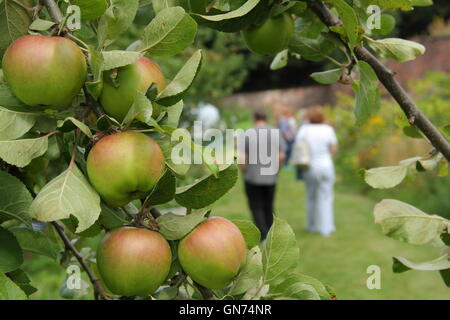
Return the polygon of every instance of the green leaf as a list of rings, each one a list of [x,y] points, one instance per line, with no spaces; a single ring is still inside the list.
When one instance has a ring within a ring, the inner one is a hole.
[[[158,13],[163,10],[170,7],[174,7],[178,5],[179,5],[179,0],[162,0],[164,1],[158,0],[140,0],[140,6],[152,3],[155,13]]]
[[[294,39],[290,42],[289,49],[290,51],[301,55],[304,59],[316,62],[323,60],[328,55],[332,53],[336,47],[334,42],[327,38],[321,35],[317,37],[312,39],[301,36],[296,32],[294,35]],[[296,23],[296,29],[297,27],[297,21]]]
[[[405,135],[412,138],[419,139],[423,139],[423,136],[419,129],[413,125],[410,125],[403,127],[402,130]]]
[[[89,54],[88,59],[91,72],[93,76],[92,81],[86,82],[86,86],[87,90],[96,101],[101,94],[103,87],[103,59],[103,54],[101,51],[97,50],[92,46],[89,46]]]
[[[43,20],[38,18],[34,20],[29,27],[30,30],[41,31],[45,31],[49,29],[54,25],[55,25],[55,22],[46,20]]]
[[[299,259],[299,249],[296,241],[295,234],[287,222],[274,216],[274,221],[270,230],[267,236],[266,242],[263,248],[263,275],[264,283],[271,285],[275,285],[282,282],[288,273],[297,266]]]
[[[138,50],[152,56],[169,56],[177,54],[181,52],[191,44],[193,43],[197,30],[197,23],[180,7],[170,7],[159,12],[156,16],[145,29],[139,45]]]
[[[17,240],[13,234],[9,230],[4,228],[0,226],[0,272],[4,273],[12,271],[18,268],[22,265],[23,261],[23,253],[21,248]]]
[[[0,300],[26,300],[27,298],[26,294],[21,290],[19,286],[15,284],[12,280],[3,273],[0,273]]]
[[[11,140],[16,139],[22,136],[31,129],[34,125],[36,121],[36,114],[28,112],[20,112],[7,109],[0,106],[0,140]]]
[[[93,20],[99,18],[106,10],[108,6],[108,4],[106,0],[70,0],[71,4],[79,6],[81,11],[81,19],[84,20]]]
[[[242,220],[235,219],[231,220],[240,230],[245,240],[248,249],[250,249],[256,246],[260,243],[260,237],[261,237],[259,229],[250,221],[246,220]]]
[[[202,58],[202,51],[198,49],[184,65],[180,70],[175,77],[167,86],[157,97],[157,103],[166,106],[171,106],[182,100],[187,91],[190,87],[198,74],[201,66]]]
[[[309,285],[313,287],[315,291],[319,296],[321,300],[330,300],[331,298],[330,294],[327,289],[325,285],[318,280],[312,277],[296,272],[295,272],[290,275],[283,281],[279,287],[275,287],[271,289],[271,293],[273,292],[277,292],[282,295],[285,294],[283,287],[285,288],[290,286],[295,283],[301,283]],[[315,297],[314,291],[311,296]]]
[[[236,32],[244,29],[251,24],[255,23],[257,20],[267,16],[269,12],[268,0],[247,0],[238,8],[228,12],[223,12],[219,10],[214,14],[209,15],[193,14],[194,19],[200,24],[204,25],[210,28],[225,32]]]
[[[66,119],[58,121],[58,127],[62,130],[60,131],[66,132],[74,130],[75,128],[79,128],[84,134],[90,138],[94,137],[91,131],[87,125],[80,121],[72,117],[67,117]]]
[[[403,165],[384,167],[374,168],[367,170],[365,170],[364,174],[365,182],[373,188],[379,189],[392,188],[396,186],[402,182],[405,178],[408,172],[409,164],[405,164]]]
[[[403,62],[414,60],[417,56],[425,54],[426,49],[424,46],[416,42],[411,41],[397,38],[387,38],[385,39],[377,40],[373,40],[369,41],[369,45],[376,51],[380,53],[383,57],[395,59],[396,61]]]
[[[167,168],[164,173],[152,191],[147,197],[144,202],[146,207],[148,207],[168,202],[174,198],[176,189],[176,181],[175,177],[172,172]]]
[[[15,97],[11,90],[10,89],[6,84],[0,83],[0,106],[9,110],[20,112],[28,113],[38,115],[42,112],[38,109],[34,107],[27,106]]]
[[[54,259],[56,259],[58,255],[59,250],[59,246],[47,236],[41,232],[34,232],[34,231],[24,227],[14,227],[9,230],[13,233],[21,247],[24,251],[28,251],[35,254],[44,255]]]
[[[3,171],[0,171],[0,194],[2,195],[0,198],[0,222],[12,219],[15,219],[30,226],[31,220],[29,216],[29,208],[33,199],[30,193],[24,184],[17,178]]]
[[[417,263],[412,262],[405,258],[401,257],[393,257],[393,272],[397,273],[401,273],[409,270],[430,271],[436,271],[450,269],[450,262],[449,257],[450,257],[449,253],[448,253],[432,261],[427,262]]]
[[[439,216],[433,215],[429,215],[414,207],[406,203],[397,200],[385,199],[380,202],[375,206],[374,211],[375,223],[381,225],[383,233],[392,238],[412,244],[420,245],[429,244],[442,245],[442,241],[439,236],[449,227],[449,222]]]
[[[123,124],[127,124],[131,123],[135,118],[142,122],[151,125],[153,124],[152,117],[153,109],[151,101],[146,97],[145,93],[138,91],[136,93],[135,99],[127,114],[122,122]]]
[[[288,55],[289,51],[290,50],[286,49],[277,54],[273,60],[270,66],[270,69],[273,70],[278,70],[284,68],[286,65],[287,67],[288,59]]]
[[[156,219],[159,227],[159,232],[168,240],[177,240],[181,239],[193,230],[195,227],[206,219],[205,216],[209,211],[197,211],[187,215],[178,215],[171,213],[167,213],[161,216]]]
[[[428,158],[418,157],[410,158],[402,161],[396,166],[373,168],[368,170],[364,170],[364,176],[365,182],[374,188],[378,189],[393,188],[402,182],[406,177],[409,172],[422,171],[431,171],[437,167],[442,158],[442,154],[439,153]]]
[[[356,95],[355,102],[355,106],[354,111],[357,125],[361,125],[365,123],[370,117],[377,113],[380,107],[380,91],[378,87],[378,78],[375,72],[368,63],[362,61],[358,61],[358,63],[360,74],[360,78],[359,82],[355,81],[352,85]]]
[[[152,296],[158,300],[173,300],[178,294],[178,290],[180,289],[176,286],[172,286],[164,288],[160,291],[158,291]]]
[[[100,198],[83,175],[76,165],[72,163],[69,168],[45,185],[34,200],[31,206],[30,211],[31,216],[40,221],[54,221],[68,218],[72,215],[78,219],[78,225],[76,232],[81,232],[93,225],[98,218],[101,210],[100,205]]]
[[[99,219],[100,224],[106,228],[109,229],[113,229],[121,227],[126,224],[127,224],[131,221],[129,217],[125,212],[120,209],[115,208],[111,208],[102,202],[101,205],[101,211]]]
[[[97,236],[102,230],[99,220],[98,219],[95,223],[85,230],[81,232],[80,232],[76,235],[81,238],[91,238]],[[63,223],[66,230],[68,230],[72,233],[75,233],[78,222],[76,218],[74,216],[70,216],[70,218],[62,220]]]
[[[166,135],[156,140],[163,152],[166,164],[177,176],[185,176],[188,171],[190,167],[190,163],[180,163],[171,158],[174,154],[173,150],[174,148],[183,147],[190,152],[191,141],[191,137],[189,133],[186,129],[178,129],[177,132],[184,134],[180,135],[180,140],[171,140],[175,137]]]
[[[447,287],[450,287],[450,269],[446,269],[448,270],[441,270],[439,271],[442,278]]]
[[[311,74],[311,77],[317,82],[323,84],[332,84],[338,81],[343,73],[344,71],[343,69],[339,68],[335,69],[329,70],[322,72],[318,72]]]
[[[279,294],[281,299],[285,299],[306,300],[321,300],[320,296],[312,285],[306,283],[300,282],[296,282],[295,279],[290,278],[285,281],[278,286],[278,288],[282,293]]]
[[[433,4],[433,0],[411,0],[412,6],[417,6],[421,7],[426,6],[432,6]]]
[[[357,44],[359,32],[359,25],[357,16],[355,12],[352,7],[343,0],[333,0],[334,7],[336,8],[340,17],[343,22],[343,27],[348,38],[349,43],[352,48]]]
[[[210,205],[220,198],[234,186],[237,180],[238,174],[237,166],[233,164],[222,170],[216,176],[210,175],[191,185],[180,188],[178,188],[174,199],[181,205],[188,208],[198,209],[206,207]]]
[[[439,164],[442,159],[444,159],[441,153],[437,153],[437,154],[431,157],[423,158],[419,158],[416,163],[416,169],[421,172],[426,171],[431,171],[438,167]]]
[[[259,247],[255,245],[247,254],[246,263],[237,276],[232,285],[228,293],[230,295],[236,295],[241,294],[254,287],[258,285],[259,281],[262,276],[263,272],[262,263],[262,255]]]
[[[110,0],[111,4],[103,15],[100,19],[98,26],[98,39],[101,48],[104,44],[108,45],[114,41],[118,36],[127,30],[132,24],[138,8],[139,2],[138,0]]]
[[[34,138],[15,140],[4,141],[0,141],[0,157],[6,162],[12,165],[19,167],[24,167],[28,165],[33,159],[43,155],[47,151],[48,145],[48,137],[54,133],[51,133],[44,136]]]
[[[184,107],[184,102],[181,100],[172,106],[166,108],[167,116],[160,122],[161,126],[165,126],[178,127],[180,118]]]
[[[443,127],[442,130],[449,140],[450,138],[450,125],[447,125]]]
[[[17,269],[13,271],[6,274],[25,294],[29,297],[32,294],[37,291],[37,289],[30,285],[31,281],[25,272],[21,269]]]
[[[102,51],[103,59],[102,70],[105,71],[113,69],[118,68],[131,64],[135,63],[141,56],[142,58],[142,53],[138,52],[130,51],[116,50],[111,51]]]
[[[363,1],[362,1],[364,6],[366,7],[369,5],[377,5],[384,9],[393,10],[399,10],[397,9],[406,10],[411,10],[412,8],[412,2],[417,0],[365,0]]]
[[[105,131],[111,128],[111,127],[115,127],[119,128],[121,126],[119,122],[113,118],[105,114],[105,115],[100,116],[97,121],[97,126],[98,130],[103,131]]]
[[[31,17],[29,12],[23,8],[18,4],[11,0],[4,0],[0,2],[0,57],[2,57],[6,49],[12,42],[20,37],[28,34],[28,28],[31,23]],[[19,0],[15,2],[17,2],[31,8],[32,4],[32,0]]]

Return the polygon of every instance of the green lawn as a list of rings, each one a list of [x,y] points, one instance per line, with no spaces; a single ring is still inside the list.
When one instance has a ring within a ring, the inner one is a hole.
[[[318,235],[305,233],[304,184],[294,180],[292,171],[283,171],[278,187],[276,201],[276,212],[278,216],[288,221],[296,233],[301,256],[299,266],[301,272],[315,277],[334,288],[339,299],[450,299],[450,289],[446,288],[437,272],[425,272],[411,271],[401,274],[394,274],[391,270],[392,256],[399,255],[417,261],[435,258],[437,253],[436,249],[411,246],[386,237],[382,234],[379,227],[373,223],[372,210],[375,203],[366,197],[343,190],[337,191],[335,204],[337,232],[329,238],[324,238]],[[40,290],[31,297],[35,299],[57,299],[60,284],[65,275],[63,270],[46,258],[35,258],[28,261],[26,270],[30,273],[33,284]],[[251,219],[240,179],[232,191],[213,205],[213,215],[220,215],[231,218]],[[366,286],[367,275],[366,270],[369,265],[378,265],[381,269],[381,290],[369,290]]]
[[[450,299],[450,289],[446,287],[437,272],[426,272],[410,271],[400,274],[394,274],[391,269],[392,261],[392,256],[398,255],[417,261],[436,258],[438,253],[435,247],[418,247],[399,242],[384,236],[381,232],[380,227],[373,222],[372,210],[375,202],[357,194],[339,191],[335,196],[335,216],[337,232],[328,238],[324,238],[319,235],[307,233],[305,229],[305,199],[304,184],[294,180],[292,171],[285,171],[281,174],[276,197],[276,213],[279,217],[287,220],[296,234],[301,256],[299,266],[301,272],[315,277],[332,286],[337,293],[338,299]],[[250,218],[242,185],[240,180],[231,192],[214,205],[213,214],[233,218]],[[369,265],[378,265],[381,269],[381,290],[367,290],[366,281],[369,275],[366,271]]]

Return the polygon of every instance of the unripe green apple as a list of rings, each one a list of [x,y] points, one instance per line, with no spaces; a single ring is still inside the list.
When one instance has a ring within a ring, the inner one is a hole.
[[[230,221],[221,217],[211,217],[197,227],[189,234],[181,240],[178,249],[178,255],[180,263],[184,271],[195,281],[205,287],[212,289],[217,289],[225,287],[232,281],[246,261],[246,246],[245,241],[239,229]]]
[[[6,82],[19,100],[30,106],[40,106],[55,109],[61,109],[69,105],[80,91],[87,75],[87,68],[84,55],[79,47],[72,41],[62,37],[53,37],[38,35],[28,35],[15,40],[8,48],[3,58],[2,66]]]
[[[87,160],[87,172],[90,180],[93,186],[105,202],[113,206],[123,206],[135,199],[140,199],[146,196],[156,184],[164,170],[164,156],[162,151],[156,141],[144,134],[138,132],[128,131],[110,135],[103,138],[93,146],[89,154]]]
[[[284,13],[277,16],[268,18],[263,24],[252,26],[242,32],[245,42],[250,50],[256,53],[263,54],[273,55],[287,48],[293,36],[294,30],[294,22],[291,16],[288,13]]]
[[[100,96],[100,102],[107,114],[122,122],[134,102],[137,91],[145,93],[148,90],[152,83],[156,83],[157,93],[161,92],[165,88],[166,84],[164,76],[156,63],[148,58],[142,57],[132,64],[122,67],[118,69],[105,72],[104,77],[104,84],[102,92]],[[116,73],[113,81],[112,77],[113,73]]]
[[[103,281],[108,289],[115,294],[125,296],[145,296],[153,293],[164,281],[169,273],[172,257],[170,246],[163,236],[157,232],[146,229],[129,227],[125,227],[115,230],[107,234],[100,244],[97,253],[97,260],[98,270]]]

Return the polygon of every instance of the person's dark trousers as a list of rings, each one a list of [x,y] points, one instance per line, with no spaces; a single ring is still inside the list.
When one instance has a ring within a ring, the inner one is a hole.
[[[245,189],[247,196],[249,206],[253,216],[254,221],[261,233],[261,240],[265,239],[273,222],[273,206],[275,191],[275,185],[257,185],[245,182]]]
[[[287,166],[289,165],[289,161],[291,157],[295,141],[296,140],[285,140],[286,144],[286,151],[285,166]]]

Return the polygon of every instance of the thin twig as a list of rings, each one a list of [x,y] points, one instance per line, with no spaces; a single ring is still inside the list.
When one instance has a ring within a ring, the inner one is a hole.
[[[77,37],[70,33],[68,33],[67,36],[68,37],[73,40],[80,43],[85,49],[85,51],[86,49],[88,53],[89,51],[89,46],[83,41]]]
[[[359,46],[355,46],[353,52],[358,59],[367,62],[373,68],[382,84],[397,102],[407,117],[409,122],[420,130],[428,139],[433,146],[450,162],[450,143],[433,123],[423,114],[419,108],[413,101],[406,91],[395,78],[395,74],[389,69],[369,51],[363,47]],[[329,27],[342,25],[342,21],[321,1],[315,1],[310,4],[311,8],[324,24]],[[331,31],[331,33],[341,39],[339,35]]]
[[[63,16],[57,4],[54,0],[42,0],[42,2],[47,9],[53,21],[59,24],[63,21]]]
[[[95,275],[76,248],[75,248],[66,234],[65,235],[64,229],[57,221],[52,222],[55,229],[59,236],[62,240],[67,250],[71,251],[75,257],[87,274],[94,288],[94,296],[96,300],[101,299],[107,300],[111,298],[105,293],[105,292],[101,285],[100,281]]]
[[[194,281],[194,286],[198,289],[202,296],[205,300],[213,300],[214,296],[212,292],[207,288],[195,282]]]
[[[83,89],[86,99],[86,105],[89,106],[96,115],[98,117],[102,117],[100,116],[105,115],[105,112],[95,100],[88,91],[86,86],[85,85]]]

